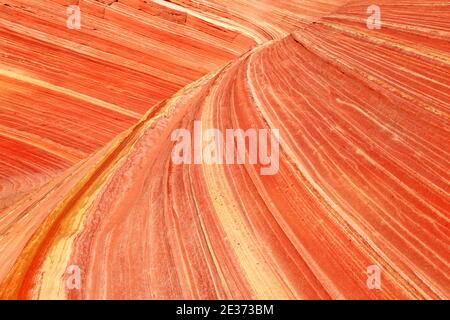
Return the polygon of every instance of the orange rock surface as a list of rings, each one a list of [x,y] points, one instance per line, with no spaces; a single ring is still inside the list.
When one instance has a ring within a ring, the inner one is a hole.
[[[12,1],[1,1],[0,18],[0,146],[3,155],[0,167],[0,299],[446,299],[450,298],[449,207],[450,7],[445,1],[377,1],[382,11],[382,29],[370,30],[366,25],[368,1],[138,1],[80,1],[83,18],[81,31],[65,28],[65,5],[75,1]],[[269,176],[260,175],[260,165],[173,164],[171,132],[182,127],[194,131],[194,121],[201,121],[203,128],[280,129],[279,173]],[[381,269],[382,288],[373,290],[367,287],[367,267],[373,265]],[[68,267],[76,265],[82,270],[80,289],[67,288]]]
[[[0,123],[1,145],[6,154],[0,165],[0,209],[14,203],[97,150],[119,133],[136,123],[152,105],[169,97],[186,85],[239,56],[254,46],[270,39],[282,37],[297,27],[334,10],[339,0],[311,9],[311,5],[285,5],[276,1],[255,2],[245,5],[238,1],[219,3],[211,1],[185,1],[178,4],[163,1],[125,0],[115,1],[79,0],[1,0],[0,5],[1,70]],[[67,5],[78,4],[81,11],[81,30],[71,30],[66,27]],[[23,153],[29,154],[31,161],[27,160]],[[249,11],[255,14],[248,16]]]

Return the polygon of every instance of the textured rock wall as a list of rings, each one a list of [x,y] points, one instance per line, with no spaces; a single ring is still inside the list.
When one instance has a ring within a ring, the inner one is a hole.
[[[311,24],[298,20],[300,29],[283,38],[266,41],[155,105],[134,125],[108,142],[106,137],[95,147],[83,149],[77,143],[89,143],[86,137],[73,138],[73,144],[61,149],[53,140],[42,149],[23,141],[38,152],[51,151],[65,161],[76,154],[71,163],[54,163],[69,169],[7,209],[0,215],[0,282],[0,298],[61,299],[180,299],[251,299],[448,299],[450,295],[449,264],[449,171],[448,154],[450,65],[448,3],[435,1],[380,1],[383,23],[380,30],[369,30],[366,25],[368,1],[352,1]],[[175,165],[171,158],[174,145],[170,133],[179,128],[194,130],[194,121],[201,121],[204,128],[268,128],[280,130],[280,171],[274,176],[260,176],[260,165]],[[63,100],[69,113],[71,99],[94,111],[74,122],[88,138],[102,133],[95,125],[95,103],[107,103],[106,98],[92,96],[106,93],[106,79],[80,99],[82,81],[68,93],[54,90],[54,78],[23,78],[22,72],[4,71],[6,101],[24,105],[23,118],[41,109],[26,107],[31,88],[47,101],[49,110]],[[114,112],[125,118],[117,123],[132,122],[134,113],[145,113],[136,105],[113,89],[111,99],[124,99],[100,109],[99,120]],[[189,10],[217,17],[222,9],[215,2],[171,1]],[[239,35],[256,41],[276,29],[276,23],[264,33],[261,25],[247,23]],[[75,264],[83,271],[80,290],[69,290],[66,285],[67,267]],[[366,268],[374,264],[382,270],[382,290],[368,290]],[[236,6],[227,5],[226,18],[241,24],[244,2],[235,1]],[[20,132],[25,140],[39,135],[26,121]],[[294,3],[285,9],[293,20],[300,10]],[[251,11],[252,16],[265,13],[264,5]],[[21,158],[20,152],[7,152],[10,157]],[[327,11],[311,5],[311,12]],[[103,130],[112,132],[110,120]],[[29,163],[44,166],[31,157]],[[12,136],[10,144],[22,141]],[[67,117],[54,110],[54,116]],[[138,54],[127,61],[136,62]],[[128,82],[137,86],[146,82]],[[91,135],[87,129],[97,128]]]
[[[4,155],[0,164],[0,209],[9,206],[103,146],[115,136],[135,123],[154,104],[167,98],[183,87],[239,56],[257,43],[273,37],[280,37],[297,25],[292,22],[287,30],[269,35],[273,24],[280,24],[281,15],[273,17],[272,10],[286,10],[280,1],[269,1],[265,7],[256,2],[243,8],[239,1],[226,1],[219,5],[213,2],[196,2],[202,7],[191,9],[191,2],[176,4],[160,1],[39,0],[2,0],[0,4],[0,81],[1,85],[0,110],[1,145]],[[67,5],[79,5],[81,12],[81,30],[71,30],[66,27]],[[259,18],[264,20],[264,27],[254,23],[254,17],[242,14],[259,7]],[[236,22],[228,12],[230,7],[236,7]],[[325,15],[332,7],[328,6],[318,11]],[[290,20],[299,21],[300,17],[292,16]],[[203,13],[202,8],[211,8]]]

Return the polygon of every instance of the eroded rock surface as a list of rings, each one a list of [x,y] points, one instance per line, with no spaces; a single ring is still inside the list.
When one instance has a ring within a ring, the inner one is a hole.
[[[36,23],[1,18],[10,28],[1,28],[4,49],[15,50],[2,63],[1,112],[14,112],[2,124],[3,147],[11,159],[3,170],[11,170],[21,157],[44,172],[69,168],[44,185],[6,208],[0,218],[0,298],[49,299],[226,299],[449,299],[449,167],[448,158],[450,65],[448,3],[436,1],[379,1],[383,19],[382,29],[370,30],[366,25],[368,1],[354,1],[331,10],[332,5],[314,6],[315,0],[273,9],[279,2],[262,1],[255,9],[240,1],[170,1],[122,1],[102,5],[106,11],[101,20],[92,19],[94,29],[81,32],[80,37],[99,40],[72,48],[73,40],[62,27],[38,23],[39,15],[9,7],[20,15],[36,16]],[[280,129],[279,172],[274,175],[260,175],[261,164],[227,165],[174,165],[172,131],[183,127],[193,132],[195,120],[205,128]],[[171,22],[168,34],[189,30],[202,43],[202,32],[217,40],[190,48],[170,44],[170,35],[162,42],[144,34],[151,29],[139,28],[131,36],[114,32],[121,22],[131,31],[144,13],[146,26],[152,29],[152,18]],[[80,290],[67,289],[67,267],[76,265],[83,271]],[[374,265],[381,270],[382,290],[368,289],[366,267]],[[50,49],[59,53],[29,49],[34,45],[42,45],[40,28],[55,28]],[[209,28],[187,23],[200,16],[207,25],[223,21],[216,37]],[[54,71],[65,61],[83,68],[85,73]],[[155,49],[170,51],[157,63],[145,58]],[[24,169],[20,184],[37,185],[36,178]],[[162,100],[147,111],[140,102],[150,99]],[[46,61],[47,68],[33,69],[34,61]],[[105,55],[102,46],[115,48],[116,52]],[[111,77],[108,68],[121,71],[120,76]],[[225,39],[235,31],[240,41]],[[19,49],[31,59],[20,61]],[[266,23],[253,18],[269,14]],[[136,19],[124,18],[125,12],[132,12]],[[42,122],[48,126],[45,131],[31,115]],[[200,76],[220,65],[224,65],[204,77]],[[39,99],[41,103],[30,105],[29,99]],[[29,152],[16,145],[20,143],[30,148]],[[71,74],[78,80],[65,82]],[[151,87],[161,96],[151,96]],[[115,21],[108,20],[108,9]],[[67,60],[57,59],[67,53]]]

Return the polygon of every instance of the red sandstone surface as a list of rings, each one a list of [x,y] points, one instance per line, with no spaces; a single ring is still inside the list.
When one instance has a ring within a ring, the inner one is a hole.
[[[450,7],[446,1],[376,1],[382,12],[382,28],[374,31],[366,27],[368,1],[221,1],[217,0],[35,1],[0,1],[0,213],[0,299],[446,299],[450,298],[449,209]],[[277,175],[260,176],[260,165],[174,165],[171,156],[174,145],[170,134],[179,127],[191,130],[198,119],[204,128],[280,129],[280,166]],[[66,29],[66,5],[79,3],[82,14],[81,30]],[[382,271],[382,289],[368,289],[366,267],[376,264]],[[83,271],[79,291],[66,288],[67,268],[75,264]]]

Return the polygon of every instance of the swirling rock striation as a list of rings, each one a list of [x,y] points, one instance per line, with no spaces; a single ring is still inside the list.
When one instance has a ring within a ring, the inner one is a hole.
[[[4,299],[283,299],[449,299],[450,293],[448,150],[450,65],[448,42],[450,23],[443,13],[447,3],[435,1],[382,2],[385,21],[381,30],[367,30],[364,17],[368,1],[354,1],[320,20],[282,39],[265,42],[214,72],[194,82],[149,110],[138,123],[119,135],[101,149],[3,213],[0,219],[0,259],[7,262],[0,267],[0,297]],[[260,165],[175,165],[172,160],[172,132],[182,127],[194,131],[195,121],[201,121],[203,128],[280,129],[280,169],[276,175],[260,175]],[[377,265],[382,273],[382,290],[370,290],[367,285],[367,266]],[[67,267],[77,265],[82,271],[80,290],[69,290],[66,285]]]
[[[285,5],[277,1],[264,1],[264,6],[257,3],[245,6],[239,1],[229,1],[225,4],[208,1],[187,1],[176,4],[163,1],[133,1],[57,0],[47,1],[2,0],[0,4],[0,53],[2,57],[0,64],[0,143],[4,156],[0,164],[0,208],[7,207],[43,185],[62,172],[98,150],[119,133],[136,123],[151,106],[169,97],[186,85],[241,55],[257,44],[270,39],[282,37],[305,19],[313,20],[334,9],[335,5],[321,6],[298,17],[288,12],[293,5]],[[66,27],[67,5],[79,5],[81,16],[81,30],[71,30]],[[251,21],[257,17],[247,15],[249,11],[258,13],[257,24]],[[286,14],[288,21],[286,29],[280,27]],[[193,3],[201,6],[193,9]],[[236,7],[229,15],[231,7]]]

